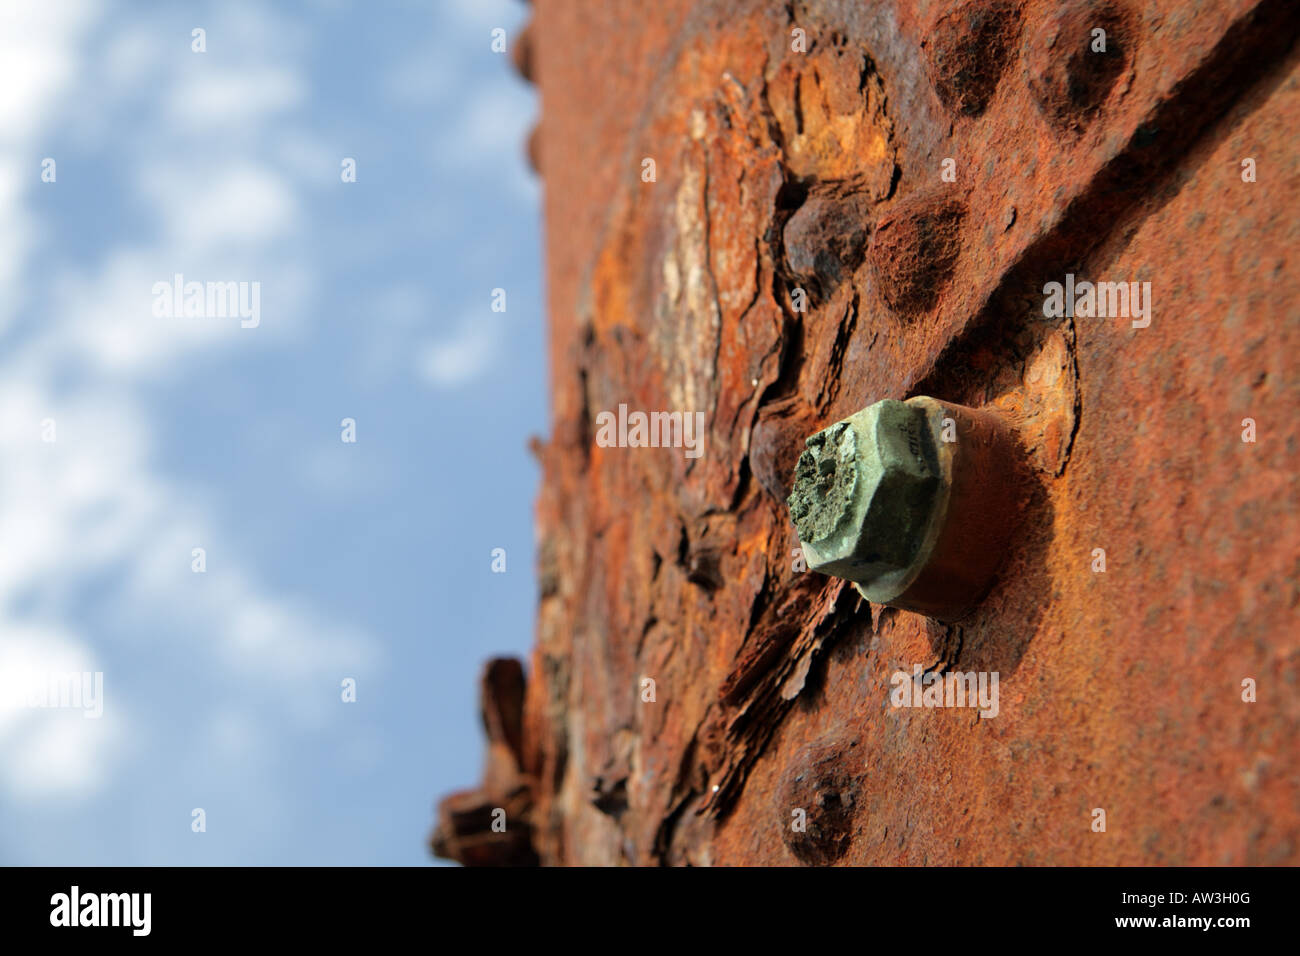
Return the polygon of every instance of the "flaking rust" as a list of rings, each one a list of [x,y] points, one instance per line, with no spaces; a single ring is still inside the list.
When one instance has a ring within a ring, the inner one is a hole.
[[[519,63],[544,91],[545,113],[530,147],[544,161],[552,420],[536,514],[544,578],[518,749],[493,737],[488,750],[499,768],[447,822],[467,863],[534,857],[544,864],[1294,864],[1300,861],[1298,642],[1295,448],[1300,447],[1300,276],[1288,265],[1300,195],[1300,89],[1295,52],[1300,10],[1293,0],[1147,1],[794,2],[664,0],[654,4],[540,4]],[[908,398],[905,415],[927,426],[872,454],[914,459],[911,474],[841,477],[839,452],[871,449],[870,436],[825,435],[793,522],[785,504],[806,437],[852,419],[879,398]],[[706,453],[688,463],[678,451],[596,447],[593,416],[620,403],[707,415]],[[1093,281],[1152,282],[1151,322],[1045,315],[1043,286],[1071,274]],[[999,674],[998,716],[890,705],[891,677],[921,671]],[[861,491],[893,480],[894,514],[844,567],[874,602],[810,568],[801,545],[851,537]],[[506,791],[528,798],[520,830],[470,840]],[[1259,685],[1258,704],[1242,699],[1245,678]],[[1108,831],[1092,829],[1095,809],[1107,810]]]

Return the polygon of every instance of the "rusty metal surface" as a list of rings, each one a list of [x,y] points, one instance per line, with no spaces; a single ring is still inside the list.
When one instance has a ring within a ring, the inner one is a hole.
[[[1300,863],[1299,513],[1300,297],[1296,275],[1300,100],[1296,5],[1282,2],[1019,3],[589,3],[538,0],[524,63],[541,90],[544,116],[530,147],[545,178],[554,430],[541,445],[539,622],[510,784],[483,782],[482,801],[517,796],[519,831],[543,864]],[[880,399],[919,395],[1000,412],[1016,431],[1033,470],[1006,566],[979,609],[956,625],[865,602],[844,582],[799,570],[785,498],[805,436]],[[597,444],[596,417],[619,407],[705,413],[704,454]],[[891,675],[923,671],[999,673],[999,713],[891,707]],[[1122,317],[1045,317],[1044,286],[1069,274],[1094,281],[1151,282],[1149,325]],[[1100,64],[1074,55],[1099,23],[1111,44]],[[806,811],[807,833],[791,835],[792,809]],[[792,52],[792,28],[806,31],[807,52]],[[1258,700],[1242,701],[1243,679],[1257,681]],[[1243,182],[1243,158],[1256,160],[1257,181]],[[1256,422],[1257,441],[1242,441],[1243,419]]]

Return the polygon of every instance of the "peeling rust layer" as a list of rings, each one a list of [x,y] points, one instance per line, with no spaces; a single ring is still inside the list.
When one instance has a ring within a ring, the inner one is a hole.
[[[613,2],[539,1],[522,65],[540,86],[544,119],[529,147],[545,176],[553,418],[537,511],[542,594],[516,748],[504,722],[492,729],[488,778],[465,813],[445,806],[442,851],[466,862],[498,862],[524,850],[545,864],[1300,864],[1298,500],[1300,297],[1294,265],[1300,204],[1298,6],[1282,0],[1120,3]],[[1025,448],[1032,473],[1006,567],[976,612],[954,625],[867,603],[844,583],[800,570],[784,498],[805,436],[875,401],[919,395],[1000,412]],[[1069,273],[1095,281],[1151,282],[1153,310],[1146,328],[1125,318],[1045,317],[1043,287]],[[598,447],[594,419],[622,403],[633,409],[705,413],[704,450]],[[996,670],[1000,713],[891,707],[892,675]],[[476,856],[474,808],[516,794],[522,843]],[[1097,23],[1115,44],[1101,67],[1078,55],[1078,37]],[[1259,181],[1242,182],[1242,158],[1256,160]],[[1258,701],[1242,702],[1242,679],[1258,682]],[[793,28],[806,31],[807,53],[791,52]],[[1106,809],[1107,832],[1092,832],[1093,809]],[[1245,418],[1256,422],[1258,441],[1241,441]],[[789,830],[793,810],[806,810],[803,833]]]

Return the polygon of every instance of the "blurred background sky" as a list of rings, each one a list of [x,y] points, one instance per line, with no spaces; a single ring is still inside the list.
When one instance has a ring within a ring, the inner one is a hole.
[[[490,45],[494,26],[512,42],[528,11],[518,0],[218,0],[2,0],[0,17],[0,668],[104,672],[104,717],[86,720],[78,710],[0,709],[0,864],[425,864],[437,796],[478,782],[484,743],[476,711],[476,679],[485,657],[531,647],[535,604],[532,510],[538,476],[526,439],[547,429],[538,186],[523,157],[536,95]],[[152,286],[178,272],[188,280],[261,282],[261,325],[242,329],[237,318],[154,318]],[[506,548],[507,573],[491,573],[491,550]],[[356,158],[357,183],[340,181],[343,158]],[[357,679],[357,703],[341,702],[343,678]],[[356,444],[341,442],[342,419],[356,419]],[[207,573],[191,572],[193,548],[205,548]],[[495,287],[507,290],[507,312],[490,310]],[[191,52],[193,28],[206,30],[206,53]],[[57,161],[55,183],[40,181],[44,158]],[[207,832],[191,831],[192,809],[204,808]],[[56,442],[41,440],[44,420],[55,420]]]

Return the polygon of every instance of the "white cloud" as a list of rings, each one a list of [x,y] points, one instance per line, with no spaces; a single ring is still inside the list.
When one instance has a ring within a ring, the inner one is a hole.
[[[6,224],[0,236],[0,333],[7,327],[17,307],[16,280],[35,244],[38,234],[21,202],[25,191],[39,185],[40,161],[47,153],[39,142],[60,97],[77,74],[76,44],[81,32],[87,29],[99,12],[97,3],[71,1],[61,4],[10,1],[0,4],[0,222]]]
[[[296,198],[290,184],[266,165],[243,161],[230,168],[198,167],[172,160],[141,171],[138,187],[152,202],[170,240],[184,244],[189,252],[225,243],[265,242],[286,236],[301,226]]]
[[[425,380],[436,387],[449,389],[463,386],[476,380],[486,372],[497,354],[502,330],[495,316],[462,320],[457,333],[450,338],[423,346],[417,359],[419,372]]]
[[[238,69],[213,68],[194,72],[171,91],[168,103],[168,113],[171,120],[208,135],[225,127],[259,121],[301,105],[305,98],[306,88],[298,74],[279,67],[246,67]]]
[[[0,5],[0,142],[22,142],[48,118],[48,105],[73,77],[76,71],[75,40],[97,12],[97,3],[71,1],[60,3],[23,2],[10,1]]]
[[[33,801],[53,796],[73,797],[81,800],[92,796],[104,785],[119,750],[117,745],[122,733],[121,722],[110,715],[97,720],[85,720],[77,713],[61,710],[39,711],[27,735],[16,741],[13,747],[4,752],[4,775],[13,795],[21,800]]]
[[[436,132],[432,146],[433,161],[444,173],[490,177],[498,183],[503,183],[518,197],[533,202],[539,189],[535,178],[528,170],[526,158],[526,139],[533,125],[534,106],[529,94],[495,87],[467,99],[459,109],[457,123]]]
[[[83,799],[94,794],[105,781],[108,769],[118,755],[122,729],[125,723],[124,703],[113,697],[113,684],[87,646],[53,626],[6,626],[4,642],[0,642],[0,785],[18,800],[29,801],[57,795]],[[88,718],[85,711],[67,707],[49,709],[29,706],[29,692],[40,700],[51,676],[90,674],[100,673],[99,718]]]
[[[65,274],[52,304],[55,321],[31,351],[41,353],[31,357],[51,362],[74,355],[89,360],[97,373],[135,374],[159,368],[192,352],[235,344],[239,335],[257,334],[240,328],[239,319],[154,317],[152,288],[156,282],[171,282],[175,271],[182,266],[182,259],[157,249],[121,249],[113,253],[96,274]],[[237,273],[194,274],[191,270],[190,279],[217,280],[240,278]]]
[[[23,158],[0,148],[0,211],[6,226],[0,233],[0,331],[4,327],[6,318],[12,314],[17,302],[5,295],[3,289],[9,287],[12,295],[12,285],[23,266],[34,232],[30,217],[21,207],[19,200],[26,178],[35,176],[35,166],[29,161],[24,165]]]
[[[28,709],[0,713],[0,787],[14,799],[85,798],[112,781],[129,752],[124,741],[148,742],[177,717],[151,696],[115,697],[114,667],[127,649],[107,644],[108,624],[128,622],[134,653],[147,654],[151,642],[184,640],[195,666],[213,681],[257,693],[265,749],[282,752],[297,732],[323,726],[340,677],[372,674],[382,661],[373,639],[259,577],[246,547],[224,539],[203,492],[169,477],[159,468],[151,379],[180,374],[236,345],[271,342],[308,301],[314,281],[299,186],[277,168],[283,157],[314,141],[292,113],[307,97],[295,58],[301,45],[252,7],[233,3],[214,16],[206,60],[183,49],[137,69],[131,59],[158,46],[159,36],[117,16],[99,24],[94,54],[75,45],[100,8],[89,3],[6,0],[0,6],[0,247],[0,332],[9,318],[24,321],[0,353],[0,648],[0,666],[30,665],[105,672],[104,718]],[[102,56],[96,79],[77,99],[94,101],[105,113],[98,136],[79,143],[101,155],[143,157],[135,188],[118,193],[139,233],[73,259],[43,256],[31,204],[34,189],[62,189],[66,166],[52,187],[39,182],[44,130],[77,116],[78,102],[63,100],[83,58]],[[241,330],[237,319],[165,320],[152,315],[152,286],[178,272],[201,281],[262,281],[264,326]],[[218,727],[215,755],[238,769],[248,724],[226,722]],[[199,541],[214,547],[211,572],[192,574],[190,552]],[[145,79],[158,84],[157,95],[127,109],[124,98]],[[91,624],[74,610],[89,600],[104,614]],[[235,48],[245,61],[224,66],[215,50]],[[106,596],[95,589],[106,578],[125,582]],[[55,422],[56,441],[42,441],[42,421]]]
[[[10,380],[0,387],[0,403],[6,428],[0,434],[0,454],[5,462],[0,474],[0,556],[0,615],[15,597],[120,557],[124,543],[135,537],[151,509],[148,502],[158,489],[142,466],[148,448],[147,429],[132,406],[104,392],[57,400],[39,385]],[[43,441],[43,421],[52,420],[54,442]]]

